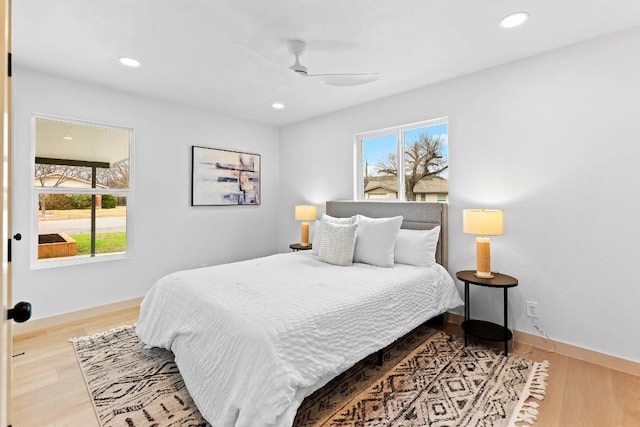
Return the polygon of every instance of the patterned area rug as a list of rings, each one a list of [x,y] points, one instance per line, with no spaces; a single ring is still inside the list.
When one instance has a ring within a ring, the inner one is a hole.
[[[124,426],[129,427],[181,427],[210,426],[203,419],[188,392],[176,365],[172,352],[158,348],[145,349],[136,334],[134,326],[127,326],[87,337],[73,338],[72,342],[92,400],[100,425],[104,427]]]
[[[472,426],[512,426],[534,423],[538,405],[533,398],[543,400],[549,362],[540,363],[513,356],[506,358],[495,350],[477,345],[464,346],[461,339],[422,325],[385,350],[383,366],[377,367],[375,355],[370,356],[336,378],[303,401],[294,423],[296,427],[321,426],[345,427],[386,426],[431,426],[435,427]],[[201,416],[186,389],[171,352],[160,349],[146,349],[138,339],[133,325],[88,337],[76,338],[72,340],[101,426],[205,427],[209,425]]]

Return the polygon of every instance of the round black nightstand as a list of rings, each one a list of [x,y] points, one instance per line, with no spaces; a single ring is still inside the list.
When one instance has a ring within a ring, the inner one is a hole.
[[[291,249],[295,252],[302,250],[308,250],[312,249],[312,245],[311,243],[307,245],[306,246],[299,243],[289,244],[290,249]]]
[[[508,341],[513,338],[513,333],[508,328],[508,289],[512,287],[518,286],[518,279],[504,274],[494,273],[495,278],[480,278],[476,276],[474,271],[470,270],[456,272],[456,277],[465,284],[465,319],[462,324],[462,328],[464,332],[465,347],[467,343],[467,334],[491,341],[504,341],[504,354],[508,357]],[[469,286],[470,284],[498,289],[503,289],[504,307],[504,325],[502,326],[495,323],[481,320],[472,320],[470,317],[470,309]]]

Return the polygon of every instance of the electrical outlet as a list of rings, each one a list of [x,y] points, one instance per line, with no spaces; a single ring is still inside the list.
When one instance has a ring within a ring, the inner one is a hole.
[[[530,301],[526,301],[526,315],[531,318],[537,318],[537,302]]]

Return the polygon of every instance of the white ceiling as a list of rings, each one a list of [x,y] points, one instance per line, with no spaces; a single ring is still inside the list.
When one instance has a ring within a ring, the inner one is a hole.
[[[16,64],[108,87],[218,111],[266,124],[280,126],[409,90],[621,30],[640,25],[640,0],[181,0],[14,0],[13,5],[13,51]],[[286,48],[285,40],[294,37],[307,39],[307,50],[300,60],[313,73],[381,73],[379,80],[364,85],[347,87],[328,86],[314,79],[299,76],[285,68],[294,63]],[[523,27],[508,30],[502,29],[497,24],[504,15],[521,10],[529,11],[531,18]],[[137,69],[124,68],[116,59],[122,56],[136,57],[143,65]],[[287,107],[278,111],[271,108],[273,101],[282,101]],[[263,59],[243,46],[258,52],[271,60]]]

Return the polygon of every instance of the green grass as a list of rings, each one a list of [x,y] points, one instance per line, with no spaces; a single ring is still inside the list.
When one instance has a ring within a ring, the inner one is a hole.
[[[122,252],[126,251],[126,232],[114,232],[110,233],[96,233],[96,253],[101,254],[118,252]],[[90,254],[91,235],[87,233],[83,233],[81,234],[74,234],[69,236],[75,240],[76,240],[76,245],[77,255],[85,255]]]

